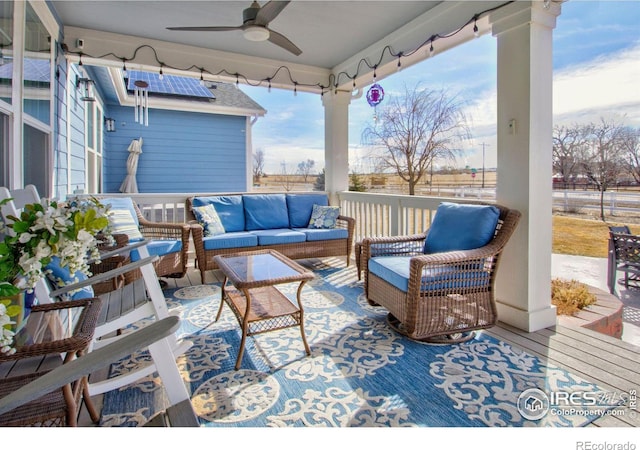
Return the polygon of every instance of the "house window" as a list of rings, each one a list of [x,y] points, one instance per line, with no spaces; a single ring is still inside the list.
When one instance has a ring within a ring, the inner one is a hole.
[[[0,100],[10,104],[12,103],[12,95],[13,49],[12,45],[13,41],[13,2],[3,1],[0,4],[0,93]]]
[[[0,112],[0,186],[8,186],[9,174],[9,156],[10,142],[9,137],[10,123],[8,115]]]
[[[44,193],[49,191],[48,185],[46,184],[49,179],[50,170],[49,157],[49,133],[32,126],[25,123],[23,130],[23,155],[24,159],[23,170],[24,185],[32,184],[36,186],[39,193]]]
[[[89,193],[102,193],[102,151],[103,135],[102,137],[104,115],[100,105],[96,103],[88,102],[85,109],[86,137],[86,173],[87,181],[86,183]]]

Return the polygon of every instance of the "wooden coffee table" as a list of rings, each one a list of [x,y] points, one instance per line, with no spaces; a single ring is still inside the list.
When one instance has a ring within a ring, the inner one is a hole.
[[[240,367],[247,336],[297,326],[299,327],[306,354],[310,356],[310,349],[305,337],[301,296],[302,288],[307,281],[314,278],[313,273],[273,249],[260,252],[250,252],[227,255],[218,255],[213,258],[225,276],[222,288],[221,301],[216,320],[220,317],[224,303],[228,304],[234,313],[242,329],[242,338],[235,366],[237,371]],[[299,282],[296,298],[296,306],[274,286],[281,283]]]

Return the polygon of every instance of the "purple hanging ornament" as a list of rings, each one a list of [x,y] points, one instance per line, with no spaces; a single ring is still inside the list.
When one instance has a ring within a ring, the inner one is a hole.
[[[374,117],[373,115],[374,122],[377,121],[377,105],[383,101],[384,97],[384,90],[379,84],[375,83],[368,90],[366,95],[367,101],[370,106],[374,107]]]
[[[382,102],[384,98],[384,90],[379,84],[375,83],[368,89],[366,97],[369,105],[375,108],[378,104]]]

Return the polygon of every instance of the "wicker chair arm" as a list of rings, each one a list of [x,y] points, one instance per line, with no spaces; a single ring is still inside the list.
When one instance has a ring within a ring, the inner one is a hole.
[[[364,238],[361,244],[362,256],[366,259],[377,256],[403,255],[410,256],[419,255],[423,253],[425,234],[418,234],[414,235]]]
[[[65,309],[75,307],[85,307],[81,313],[84,318],[81,329],[73,331],[73,336],[66,338],[32,344],[23,345],[12,355],[0,355],[0,362],[5,361],[57,353],[75,352],[85,348],[89,345],[93,338],[98,317],[101,307],[101,301],[98,297],[78,300],[64,301],[47,304],[37,305],[32,308],[31,313],[42,312]]]
[[[181,240],[188,243],[191,227],[189,224],[183,223],[182,224],[176,223],[150,222],[144,223],[140,222],[140,230],[145,239],[172,239]]]

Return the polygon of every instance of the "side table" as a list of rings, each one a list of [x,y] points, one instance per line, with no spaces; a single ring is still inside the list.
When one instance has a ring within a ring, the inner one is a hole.
[[[16,353],[12,355],[0,355],[0,398],[37,378],[57,366],[80,356],[86,351],[92,340],[101,306],[100,298],[87,299],[52,303],[34,306],[24,326],[15,336]],[[82,392],[86,392],[86,377],[70,385],[66,385],[60,390],[51,393],[0,416],[0,426],[61,425],[76,426],[78,405]],[[100,416],[87,394],[84,399],[91,418],[96,422]]]
[[[307,356],[311,353],[304,333],[304,313],[301,301],[301,291],[306,282],[314,278],[313,273],[276,251],[272,250],[214,256],[214,260],[225,276],[222,286],[221,301],[216,320],[220,317],[224,304],[227,303],[235,315],[242,330],[242,337],[235,367],[237,371],[240,367],[247,336],[296,326],[300,328],[303,343]],[[299,282],[296,296],[297,306],[273,286],[278,284]],[[228,281],[233,286],[227,286]]]

